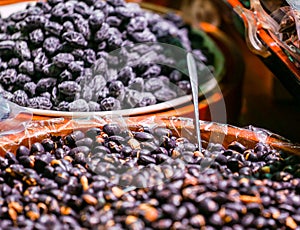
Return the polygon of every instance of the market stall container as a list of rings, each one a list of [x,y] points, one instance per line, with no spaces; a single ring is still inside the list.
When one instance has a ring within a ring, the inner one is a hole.
[[[211,120],[211,111],[215,107],[217,108],[225,102],[227,113],[227,118],[230,123],[236,123],[241,107],[241,87],[244,71],[244,63],[238,50],[228,37],[218,29],[211,25],[203,23],[200,29],[207,33],[208,36],[195,29],[191,38],[196,46],[200,40],[204,37],[207,48],[213,53],[215,61],[214,65],[216,70],[216,77],[221,91],[215,90],[214,86],[209,88],[205,95],[200,96],[200,100],[199,107],[201,119],[206,120]],[[149,107],[147,108],[138,110],[136,109],[126,113],[125,115],[132,115],[159,114],[165,116],[193,116],[193,107],[191,103],[191,99],[183,101],[177,100],[175,104],[168,105],[167,103]],[[32,110],[38,120],[40,118],[50,116],[66,116],[71,117],[75,114],[69,113],[61,113],[53,111]],[[171,9],[157,7],[152,5],[146,5],[144,6],[150,10],[163,14],[169,12]],[[25,5],[19,5],[20,9]],[[220,121],[222,120],[217,118],[216,121]],[[9,15],[8,10],[5,14]],[[101,112],[97,115],[103,115]]]

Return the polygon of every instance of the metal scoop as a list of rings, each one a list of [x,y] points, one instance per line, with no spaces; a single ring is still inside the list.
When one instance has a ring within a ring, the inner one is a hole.
[[[198,104],[198,94],[199,96],[198,89],[199,89],[198,82],[197,69],[194,57],[193,57],[192,53],[188,53],[187,56],[187,62],[189,75],[192,89],[192,93],[194,109],[195,123],[196,131],[198,146],[200,153],[202,150],[201,140],[200,125],[200,121]]]

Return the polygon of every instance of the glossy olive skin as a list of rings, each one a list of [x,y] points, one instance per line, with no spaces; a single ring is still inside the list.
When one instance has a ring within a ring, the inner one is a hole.
[[[0,208],[1,228],[21,227],[25,225],[40,229],[45,222],[64,228],[89,228],[93,226],[104,226],[110,221],[115,229],[142,228],[154,228],[165,229],[174,227],[181,229],[198,229],[202,227],[209,229],[223,228],[227,229],[262,228],[275,229],[279,227],[283,229],[291,229],[300,223],[298,209],[300,202],[300,170],[299,157],[285,154],[277,151],[262,143],[258,143],[254,148],[250,149],[238,142],[232,142],[226,150],[221,144],[208,143],[208,147],[199,152],[197,146],[186,138],[173,136],[172,131],[166,128],[139,127],[136,131],[127,130],[117,123],[109,123],[100,128],[96,127],[85,131],[77,130],[65,136],[53,136],[34,143],[30,146],[19,146],[15,153],[7,152],[4,157],[0,157],[0,192],[4,203]],[[130,186],[130,192],[123,191]]]
[[[174,43],[189,50],[193,50],[188,37],[187,28],[180,17],[169,14],[163,17],[144,11],[136,5],[114,1],[102,2],[97,0],[81,1],[64,1],[38,2],[37,4],[19,12],[14,13],[9,17],[0,21],[0,84],[5,88],[1,92],[2,96],[22,106],[26,106],[36,109],[78,112],[85,112],[108,111],[148,106],[167,101],[186,94],[190,94],[190,83],[188,77],[169,67],[153,63],[138,63],[137,59],[142,61],[150,48],[146,45],[137,46],[134,51],[123,50],[117,58],[109,53],[124,47],[132,47],[136,43],[155,42]],[[158,58],[157,62],[170,58],[156,50]],[[194,50],[204,56],[211,56],[209,52]],[[213,65],[213,59],[205,64]],[[140,58],[135,57],[140,54]]]

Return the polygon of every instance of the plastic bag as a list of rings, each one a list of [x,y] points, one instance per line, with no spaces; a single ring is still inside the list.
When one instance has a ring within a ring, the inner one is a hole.
[[[94,127],[102,127],[108,123],[115,123],[119,124],[121,130],[125,129],[129,139],[126,140],[128,144],[135,152],[137,161],[140,161],[142,146],[147,146],[146,143],[141,143],[134,138],[134,131],[142,131],[154,129],[158,127],[163,127],[171,129],[175,137],[181,137],[175,140],[178,145],[182,145],[186,137],[192,143],[196,143],[196,136],[193,119],[176,117],[159,117],[155,116],[135,117],[124,117],[113,115],[102,117],[95,117],[92,119],[79,119],[67,120],[62,118],[38,121],[33,121],[27,124],[26,128],[23,132],[5,135],[0,138],[0,155],[4,155],[7,152],[15,153],[19,145],[24,145],[29,147],[36,142],[40,142],[44,139],[56,136],[64,137],[76,130],[85,131]],[[186,166],[191,158],[185,158],[185,152],[177,151],[172,150],[172,156],[156,165],[146,163],[143,167],[138,166],[136,167],[131,164],[126,164],[126,160],[119,164],[114,164],[116,155],[120,154],[106,154],[101,158],[101,150],[98,156],[97,147],[104,145],[105,134],[100,134],[96,139],[97,143],[94,148],[88,146],[88,152],[82,152],[80,157],[85,157],[85,165],[94,173],[100,176],[104,174],[111,183],[122,187],[127,191],[133,189],[150,187],[160,185],[167,182],[173,177],[181,177],[186,171]],[[193,151],[192,154],[198,157],[205,156],[207,160],[199,161],[200,170],[204,170],[212,165],[219,153],[215,152],[205,151],[210,143],[214,144],[218,143],[226,147],[236,140],[248,148],[254,148],[258,142],[264,143],[273,148],[292,154],[300,154],[300,145],[296,145],[275,135],[264,130],[251,127],[252,130],[239,128],[228,125],[210,122],[200,121],[202,142],[202,151]],[[171,167],[173,172],[172,177],[164,176],[163,169]],[[164,142],[164,138],[157,138],[153,143],[157,146],[163,146]],[[115,172],[115,174],[106,176],[106,167]],[[145,174],[149,174],[154,180],[147,180],[143,179]],[[119,178],[136,178],[129,182]],[[116,148],[121,148],[117,143]],[[111,143],[112,147],[116,144]],[[150,157],[152,159],[157,159]]]
[[[279,8],[270,15],[278,22],[279,29],[275,31],[273,30],[269,30],[270,35],[274,40],[285,52],[288,55],[289,59],[295,63],[298,68],[300,64],[300,12],[288,6]]]
[[[300,63],[300,15],[299,6],[296,0],[297,5],[285,6],[281,7],[275,10],[269,15],[262,6],[259,0],[250,0],[251,9],[250,10],[240,6],[235,7],[234,9],[241,17],[244,21],[245,25],[246,37],[246,41],[248,46],[251,51],[263,57],[268,57],[270,53],[265,45],[260,39],[259,35],[259,30],[262,28],[268,31],[268,32],[275,42],[290,56],[293,61]]]
[[[114,114],[101,117],[97,116],[86,119],[72,119],[60,118],[38,121],[30,121],[25,122],[21,120],[22,124],[17,127],[25,127],[17,133],[6,130],[1,130],[0,135],[0,155],[4,155],[8,151],[13,152],[17,149],[19,145],[30,145],[45,138],[52,136],[64,136],[76,130],[86,130],[93,127],[102,127],[108,123],[118,123],[122,128],[135,131],[145,127],[152,129],[156,127],[165,127],[171,129],[174,134],[179,137],[184,137],[196,143],[196,136],[193,119],[188,118],[174,117],[143,116],[135,117],[123,117]],[[225,124],[221,124],[213,122],[200,121],[202,143],[205,149],[209,143],[220,143],[226,148],[232,141],[237,141],[249,148],[253,148],[259,142],[264,143],[275,149],[281,150],[291,154],[300,154],[300,145],[292,143],[286,139],[266,130],[250,126],[247,128],[240,128]],[[13,124],[17,123],[19,119],[15,120],[10,120]],[[3,128],[3,121],[7,124],[8,120],[3,120],[0,124]]]
[[[5,135],[19,133],[25,131],[32,119],[32,113],[24,108],[17,105],[6,100],[0,95],[0,137]]]

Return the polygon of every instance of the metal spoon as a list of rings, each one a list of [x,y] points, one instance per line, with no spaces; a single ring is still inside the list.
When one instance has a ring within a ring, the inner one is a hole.
[[[199,96],[198,89],[199,89],[198,82],[197,69],[196,65],[195,60],[192,54],[190,53],[191,52],[187,53],[187,62],[189,75],[192,89],[192,93],[194,109],[195,122],[196,132],[199,150],[200,152],[202,151],[200,127],[200,121],[198,104],[198,94]]]

